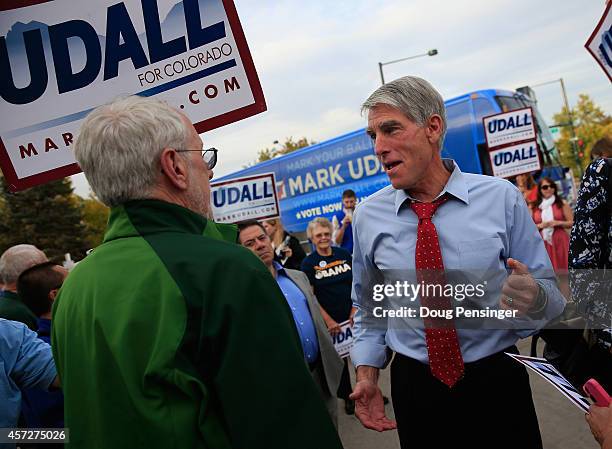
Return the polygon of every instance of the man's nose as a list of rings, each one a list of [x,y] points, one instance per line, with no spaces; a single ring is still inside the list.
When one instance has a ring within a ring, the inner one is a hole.
[[[211,170],[209,170],[209,173],[208,177],[210,181],[213,178],[214,174],[215,173]]]
[[[386,146],[384,138],[378,137],[377,137],[374,143],[374,151],[377,156],[380,157],[384,154],[385,154],[389,151]]]

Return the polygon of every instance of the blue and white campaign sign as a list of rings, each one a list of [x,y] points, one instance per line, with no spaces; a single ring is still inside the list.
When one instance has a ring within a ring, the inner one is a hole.
[[[499,146],[506,145],[533,139],[536,139],[536,131],[533,118],[532,109],[528,107],[486,117],[482,118],[485,131],[485,135],[488,148],[492,149]]]
[[[612,81],[612,2],[608,1],[607,6],[598,24],[586,43],[585,47],[591,54],[602,68],[606,74],[610,81]]]
[[[222,223],[235,223],[249,219],[260,220],[274,218],[280,216],[274,173],[268,173],[241,178],[237,178],[227,181],[211,183],[211,201],[214,217],[214,221]]]
[[[278,197],[282,213],[283,226],[290,232],[303,232],[314,217],[323,216],[331,220],[335,214],[342,210],[342,194],[345,189],[353,189],[359,201],[389,184],[389,179],[374,152],[371,138],[366,134],[364,128],[347,134],[280,157],[269,160],[219,179],[223,181],[263,173],[274,172]]]
[[[588,413],[590,404],[589,400],[585,397],[551,364],[545,359],[525,356],[517,354],[504,353],[531,369],[551,384],[568,399],[582,411]]]
[[[342,323],[339,323],[341,327],[341,332],[333,336],[332,339],[335,348],[340,357],[343,358],[348,357],[351,349],[353,345],[353,335],[352,328],[350,324],[350,319]]]
[[[499,148],[490,151],[489,154],[494,177],[495,176],[505,178],[521,174],[541,170],[541,164],[538,149],[537,142],[533,139],[532,141]]]
[[[234,5],[232,0],[5,0],[0,7],[0,103],[0,166],[13,191],[80,172],[71,150],[81,122],[92,109],[122,95],[156,96],[178,108],[190,118],[198,132],[203,132],[266,110],[264,97]]]

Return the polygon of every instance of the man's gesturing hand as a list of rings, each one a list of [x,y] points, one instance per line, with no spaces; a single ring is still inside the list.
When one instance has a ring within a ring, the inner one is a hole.
[[[508,267],[512,269],[512,273],[507,278],[502,289],[502,293],[501,308],[506,309],[517,309],[520,315],[526,315],[534,306],[538,293],[539,289],[538,285],[529,272],[528,267],[524,264],[514,259],[509,258],[507,264]]]
[[[348,397],[355,401],[355,414],[364,427],[381,432],[387,430],[395,429],[397,426],[396,422],[387,418],[385,412],[382,392],[378,386],[370,379],[363,379],[357,381],[352,394]],[[366,368],[361,366],[358,368]]]

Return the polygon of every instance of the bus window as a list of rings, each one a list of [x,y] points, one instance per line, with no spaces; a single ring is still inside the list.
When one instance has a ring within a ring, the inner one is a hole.
[[[472,130],[472,114],[469,99],[465,100],[446,106],[447,122],[447,126],[448,130],[445,138],[443,156],[450,157],[456,161],[462,171],[473,173],[481,173],[481,168],[479,162],[474,153],[475,147],[474,136]]]
[[[493,174],[489,152],[485,140],[483,122],[483,118],[489,116],[497,114],[499,111],[488,98],[479,97],[473,99],[474,112],[476,125],[481,125],[476,127],[477,133],[477,145],[478,155],[482,170],[482,174],[493,176]]]

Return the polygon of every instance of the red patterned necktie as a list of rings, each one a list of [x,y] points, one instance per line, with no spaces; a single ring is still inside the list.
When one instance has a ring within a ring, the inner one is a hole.
[[[426,341],[431,373],[451,388],[464,374],[464,364],[454,323],[452,319],[436,318],[424,318]],[[428,285],[441,285],[443,290],[446,282],[442,257],[437,231],[431,219],[438,207],[448,199],[445,195],[431,203],[411,202],[411,207],[419,218],[415,258],[416,264],[417,279],[422,288]],[[428,295],[421,292],[421,305],[432,310],[447,310],[451,309],[450,299],[442,295]],[[430,288],[435,293],[439,292],[441,288]]]

